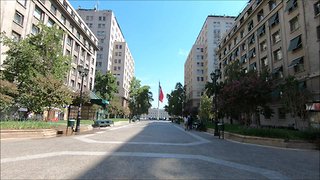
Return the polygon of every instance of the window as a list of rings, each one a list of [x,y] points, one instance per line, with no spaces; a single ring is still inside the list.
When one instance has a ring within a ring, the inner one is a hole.
[[[259,37],[265,34],[265,25],[263,24],[262,26],[258,28],[257,33],[257,34]]]
[[[71,52],[68,50],[66,50],[66,55],[69,56],[71,55]]]
[[[269,20],[269,26],[273,27],[274,26],[278,24],[279,22],[279,18],[278,13],[274,14]]]
[[[278,49],[273,52],[274,56],[274,60],[277,61],[281,60],[283,58],[281,49]]]
[[[74,49],[77,53],[79,51],[80,47],[80,46],[77,42],[75,46],[74,45]]]
[[[289,13],[295,9],[296,9],[298,5],[297,4],[297,0],[288,0],[287,3],[285,11],[288,11]]]
[[[250,45],[254,43],[255,43],[255,37],[253,33],[252,36],[249,37],[249,42],[248,42]]]
[[[35,17],[39,20],[43,21],[44,19],[44,14],[42,10],[37,6],[35,8],[34,15],[33,13],[34,17]]]
[[[267,49],[267,45],[266,41],[264,41],[260,43],[260,47],[261,51],[265,51]]]
[[[275,0],[271,0],[267,3],[269,4],[269,9],[270,11],[276,7],[276,3]]]
[[[31,32],[34,36],[35,35],[39,33],[39,28],[35,25],[33,23]]]
[[[121,56],[122,54],[122,52],[119,52],[118,55]]]
[[[244,42],[241,46],[242,51],[243,50],[246,50],[246,44]]]
[[[256,55],[255,48],[254,48],[250,50],[249,53],[249,57],[247,58],[251,59],[255,57]]]
[[[294,68],[294,72],[297,73],[304,71],[304,62],[303,57],[298,57],[300,58],[297,58],[293,60],[292,61],[288,67],[288,68],[292,68],[292,67]]]
[[[257,17],[258,22],[259,22],[264,18],[264,14],[263,9],[262,10],[258,12]]]
[[[298,17],[297,15],[296,17],[292,18],[289,23],[290,23],[290,31],[292,32],[299,28],[299,24]]]
[[[120,66],[116,67],[119,69],[117,70],[121,70],[121,67]]]
[[[294,51],[302,47],[301,35],[299,35],[299,36],[291,40],[289,46],[288,51]]]
[[[21,39],[21,35],[14,31],[12,31],[12,36],[11,36],[14,41],[19,41]]]
[[[73,56],[73,63],[76,64],[77,64],[78,59],[77,56]]]
[[[261,63],[263,67],[269,66],[268,65],[268,61],[267,57],[263,57],[261,60]]]
[[[244,33],[243,29],[240,33],[240,38],[243,38],[244,34]]]
[[[76,75],[76,68],[74,67],[72,67],[71,75],[72,73],[72,75]]]
[[[71,80],[71,87],[75,87],[75,81],[73,80]]]
[[[23,24],[24,16],[20,13],[17,11],[16,10],[14,17],[14,22],[22,26]]]
[[[62,15],[61,14],[61,19],[60,19],[63,24],[66,25],[66,18]]]
[[[240,60],[241,65],[242,64],[247,62],[247,55],[246,54],[242,56]]]
[[[52,3],[51,6],[50,10],[55,16],[57,12],[57,9]]]
[[[318,2],[314,4],[314,10],[315,16],[319,15],[320,13],[320,1],[318,1]]]
[[[251,31],[252,30],[254,25],[253,24],[253,20],[251,20],[248,24],[248,31]]]
[[[256,62],[253,63],[249,65],[249,70],[252,71],[252,70],[254,71],[258,70],[257,69],[256,65],[257,67]]]
[[[47,24],[47,26],[51,27],[55,24],[53,20],[49,18]]]
[[[26,4],[27,0],[17,0],[22,6],[26,6]]]
[[[273,44],[275,44],[281,40],[280,35],[280,31],[275,32],[273,35],[272,33]]]
[[[119,45],[119,49],[122,49],[122,45]]]
[[[283,78],[283,69],[281,65],[280,67],[278,67],[274,69],[273,68],[272,74],[275,79],[278,79]]]

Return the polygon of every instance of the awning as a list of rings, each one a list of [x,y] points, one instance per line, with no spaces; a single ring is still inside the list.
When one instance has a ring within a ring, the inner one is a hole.
[[[288,51],[293,51],[298,48],[302,46],[301,37],[301,35],[299,35],[299,36],[291,40],[289,46]]]
[[[100,105],[100,106],[104,107],[109,104],[109,101],[106,100],[101,98],[94,93],[95,92],[90,91],[89,98],[90,96],[90,102],[94,104]]]
[[[297,7],[297,0],[289,0],[287,3],[287,5],[285,11],[289,11],[289,12],[295,7]]]
[[[269,20],[269,26],[272,26],[279,22],[278,13],[274,14]]]
[[[297,65],[298,64],[303,61],[303,57],[299,57],[299,58],[293,60],[288,67],[291,68],[289,67],[293,67]]]

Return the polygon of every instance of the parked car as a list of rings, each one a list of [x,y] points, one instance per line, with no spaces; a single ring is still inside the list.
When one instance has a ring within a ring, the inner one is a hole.
[[[96,127],[105,127],[109,126],[114,125],[114,122],[111,120],[105,119],[101,119],[103,120],[95,120],[93,125],[91,126]]]

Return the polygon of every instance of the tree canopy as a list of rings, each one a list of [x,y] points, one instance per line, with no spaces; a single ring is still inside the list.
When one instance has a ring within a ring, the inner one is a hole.
[[[96,74],[95,79],[95,84],[94,89],[95,93],[101,97],[101,98],[106,99],[110,101],[113,99],[114,95],[114,94],[118,92],[116,81],[116,77],[114,77],[112,73],[109,71],[105,74],[103,75],[99,70]]]
[[[165,106],[165,110],[167,111],[169,115],[181,116],[183,112],[183,106],[185,102],[186,97],[185,94],[185,89],[181,83],[179,81],[177,84],[176,82],[175,88],[171,93],[166,95],[168,101],[168,105]]]
[[[27,107],[28,111],[41,112],[47,107],[58,107],[70,103],[71,92],[65,87],[63,82],[70,68],[71,57],[63,55],[62,39],[64,32],[55,26],[51,27],[48,27],[42,24],[38,24],[40,30],[38,34],[30,34],[25,38],[17,41],[8,37],[4,34],[1,34],[1,42],[6,46],[10,48],[5,52],[6,56],[3,66],[4,70],[2,73],[4,79],[17,85],[18,92],[17,99],[18,106]]]
[[[139,80],[134,77],[131,82],[130,85],[130,90],[129,95],[130,93],[129,107],[132,116],[137,115],[146,114],[148,113],[148,109],[152,107],[151,103],[153,100],[152,96],[152,92],[150,92],[150,87],[148,86],[142,86],[141,88],[140,80]]]

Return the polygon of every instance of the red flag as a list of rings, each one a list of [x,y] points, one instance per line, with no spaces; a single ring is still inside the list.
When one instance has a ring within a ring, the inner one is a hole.
[[[163,102],[164,95],[162,89],[160,85],[160,82],[159,84],[159,101],[162,102]]]

